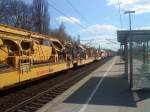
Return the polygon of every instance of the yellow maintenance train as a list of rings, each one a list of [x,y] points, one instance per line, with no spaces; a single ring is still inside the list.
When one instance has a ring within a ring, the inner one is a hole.
[[[13,27],[0,24],[0,90],[24,83],[31,80],[41,78],[50,74],[64,70],[70,69],[70,68],[74,67],[74,65],[78,66],[86,64],[92,62],[96,59],[96,55],[100,57],[99,53],[97,53],[95,49],[91,48],[86,48],[85,46],[81,45],[75,45],[70,42],[67,42],[63,44],[57,39],[51,36],[45,35],[41,35],[41,34]]]

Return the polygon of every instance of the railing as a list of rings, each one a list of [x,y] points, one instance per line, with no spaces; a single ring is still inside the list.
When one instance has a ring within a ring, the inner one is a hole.
[[[19,60],[19,70],[21,74],[30,72],[31,70],[31,55],[30,51],[20,51]]]

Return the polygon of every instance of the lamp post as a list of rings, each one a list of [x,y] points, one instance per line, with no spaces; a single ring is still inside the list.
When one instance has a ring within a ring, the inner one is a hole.
[[[130,55],[129,55],[130,57],[129,58],[130,58],[130,76],[129,77],[130,78],[129,81],[130,81],[130,88],[132,88],[133,87],[133,54],[132,54],[132,46],[133,46],[133,43],[132,43],[132,32],[131,31],[132,30],[132,26],[131,25],[132,25],[132,21],[131,21],[131,14],[135,13],[135,11],[126,11],[126,12],[124,12],[124,14],[128,14],[129,15],[129,27],[130,27],[130,32],[129,32],[129,48],[131,48],[129,49],[129,53]],[[128,52],[128,46],[126,50],[127,50],[127,52]],[[127,66],[128,66],[128,62],[127,62]],[[127,57],[126,58],[128,57],[128,55],[126,55]],[[128,69],[127,69],[127,72],[128,72]],[[126,61],[128,61],[128,59]],[[126,44],[127,44],[127,41]],[[126,45],[127,46],[127,45]],[[128,54],[128,53],[127,53]]]
[[[132,25],[131,21],[132,23],[131,18],[131,14],[135,13],[135,11],[125,11],[124,14],[128,14],[129,16],[129,22],[130,32],[132,28],[131,26]]]

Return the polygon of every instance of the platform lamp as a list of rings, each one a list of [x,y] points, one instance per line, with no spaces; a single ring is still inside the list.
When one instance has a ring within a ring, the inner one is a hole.
[[[128,14],[129,16],[129,22],[130,32],[132,28],[131,26],[132,25],[131,21],[132,23],[131,18],[131,14],[135,13],[135,11],[125,11],[124,14]]]
[[[134,14],[136,12],[134,11],[125,11],[124,14],[128,14],[129,16],[129,25],[130,29],[129,36],[129,45],[130,51],[129,49],[130,55],[130,77],[129,75],[130,79],[130,89],[132,89],[133,85],[133,59],[132,54],[133,56],[132,51],[132,45],[133,47],[132,38],[132,34],[131,29],[132,31],[132,25],[131,27],[132,23],[131,18],[131,14]]]

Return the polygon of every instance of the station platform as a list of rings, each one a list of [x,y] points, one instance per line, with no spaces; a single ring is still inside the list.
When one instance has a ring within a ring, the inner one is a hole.
[[[127,80],[127,76],[124,73],[124,64],[120,57],[116,56],[117,57],[114,57],[106,63],[94,71],[88,76],[66,91],[37,111],[38,112],[150,112],[150,91],[134,91],[134,92],[129,89],[129,85]]]

